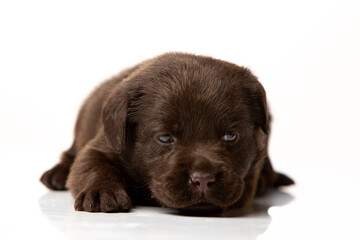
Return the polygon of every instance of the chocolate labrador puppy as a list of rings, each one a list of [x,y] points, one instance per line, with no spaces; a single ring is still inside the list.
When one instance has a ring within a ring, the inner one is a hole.
[[[75,209],[80,211],[99,212],[122,212],[127,211],[137,204],[155,204],[176,209],[181,212],[206,214],[223,211],[228,208],[249,206],[256,194],[263,194],[266,189],[293,184],[292,180],[285,175],[274,172],[268,157],[269,117],[265,92],[258,80],[248,69],[223,61],[208,57],[179,53],[168,53],[142,63],[109,80],[96,89],[85,102],[79,113],[75,129],[75,140],[70,149],[64,152],[59,163],[42,175],[41,180],[49,189],[60,190],[69,189],[75,200]]]

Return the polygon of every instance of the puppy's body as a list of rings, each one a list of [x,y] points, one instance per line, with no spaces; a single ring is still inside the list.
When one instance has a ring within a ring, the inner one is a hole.
[[[245,207],[250,204],[256,193],[261,194],[268,188],[292,184],[292,180],[285,176],[274,172],[267,155],[267,149],[269,130],[269,115],[267,111],[265,91],[249,70],[226,62],[206,57],[176,53],[163,55],[145,62],[127,71],[104,83],[93,92],[80,110],[75,129],[75,139],[71,148],[63,154],[60,163],[43,175],[41,179],[46,186],[52,189],[62,190],[68,188],[75,197],[75,210],[111,212],[118,211],[126,211],[136,204],[153,203],[177,209],[181,211],[207,213],[221,211],[230,207]]]

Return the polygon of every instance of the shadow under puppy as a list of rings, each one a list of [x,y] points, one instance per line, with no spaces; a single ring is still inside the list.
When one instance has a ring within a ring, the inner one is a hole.
[[[59,163],[42,175],[41,180],[49,189],[60,190],[69,189],[75,200],[75,209],[80,211],[99,212],[125,212],[137,204],[155,204],[176,209],[185,213],[206,214],[223,211],[228,208],[249,206],[256,194],[262,194],[266,189],[294,183],[285,175],[274,172],[268,157],[269,116],[264,89],[257,79],[248,69],[223,61],[208,57],[179,53],[168,53],[144,62],[124,72],[100,85],[86,100],[79,113],[75,129],[75,140],[70,149],[64,152]]]

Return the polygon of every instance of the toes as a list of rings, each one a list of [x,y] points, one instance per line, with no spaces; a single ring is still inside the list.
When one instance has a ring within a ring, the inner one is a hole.
[[[273,187],[286,186],[287,186],[295,184],[295,183],[292,179],[285,175],[281,173],[277,173],[277,177],[273,185],[275,186]]]
[[[50,173],[51,170],[46,171],[41,177],[40,180],[46,187],[50,188],[52,187]]]
[[[79,211],[96,212],[127,212],[132,206],[131,201],[125,190],[122,189],[114,191],[113,189],[104,191],[105,190],[91,189],[85,190],[79,193],[76,197],[74,206],[75,210]]]
[[[66,190],[66,188],[65,186],[68,173],[69,172],[56,172],[52,177],[51,181],[53,189],[58,190]]]
[[[40,179],[41,182],[47,187],[53,190],[65,190],[66,188],[65,186],[67,177],[69,173],[69,167],[62,164],[57,165],[51,169],[45,172]]]
[[[124,211],[129,211],[132,207],[132,203],[130,197],[126,194],[125,190],[122,189],[117,191],[114,194],[115,199],[117,204],[123,212]]]
[[[83,205],[84,210],[90,212],[99,212],[99,193],[96,191],[90,191],[88,192],[87,192],[84,198]]]
[[[119,207],[117,203],[113,194],[110,194],[106,192],[105,192],[100,195],[100,210],[103,212],[115,212],[119,210]]]
[[[80,211],[95,212],[99,212],[99,195],[97,191],[84,191],[80,193],[79,193],[75,200],[75,202],[74,206],[75,210]]]
[[[83,204],[84,199],[85,195],[85,192],[80,192],[76,197],[74,205],[75,210],[80,211],[84,211]]]

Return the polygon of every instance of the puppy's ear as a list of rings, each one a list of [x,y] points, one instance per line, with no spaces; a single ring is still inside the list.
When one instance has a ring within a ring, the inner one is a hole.
[[[252,111],[252,116],[255,122],[262,130],[266,135],[268,135],[270,130],[269,127],[269,115],[267,106],[266,93],[263,87],[259,82],[251,91],[250,89],[250,106],[252,106],[251,113]]]
[[[130,93],[123,83],[121,83],[116,85],[114,89],[113,88],[103,105],[102,110],[102,121],[105,135],[107,139],[114,149],[115,151],[120,152],[124,151],[126,135],[128,106],[131,98]]]

